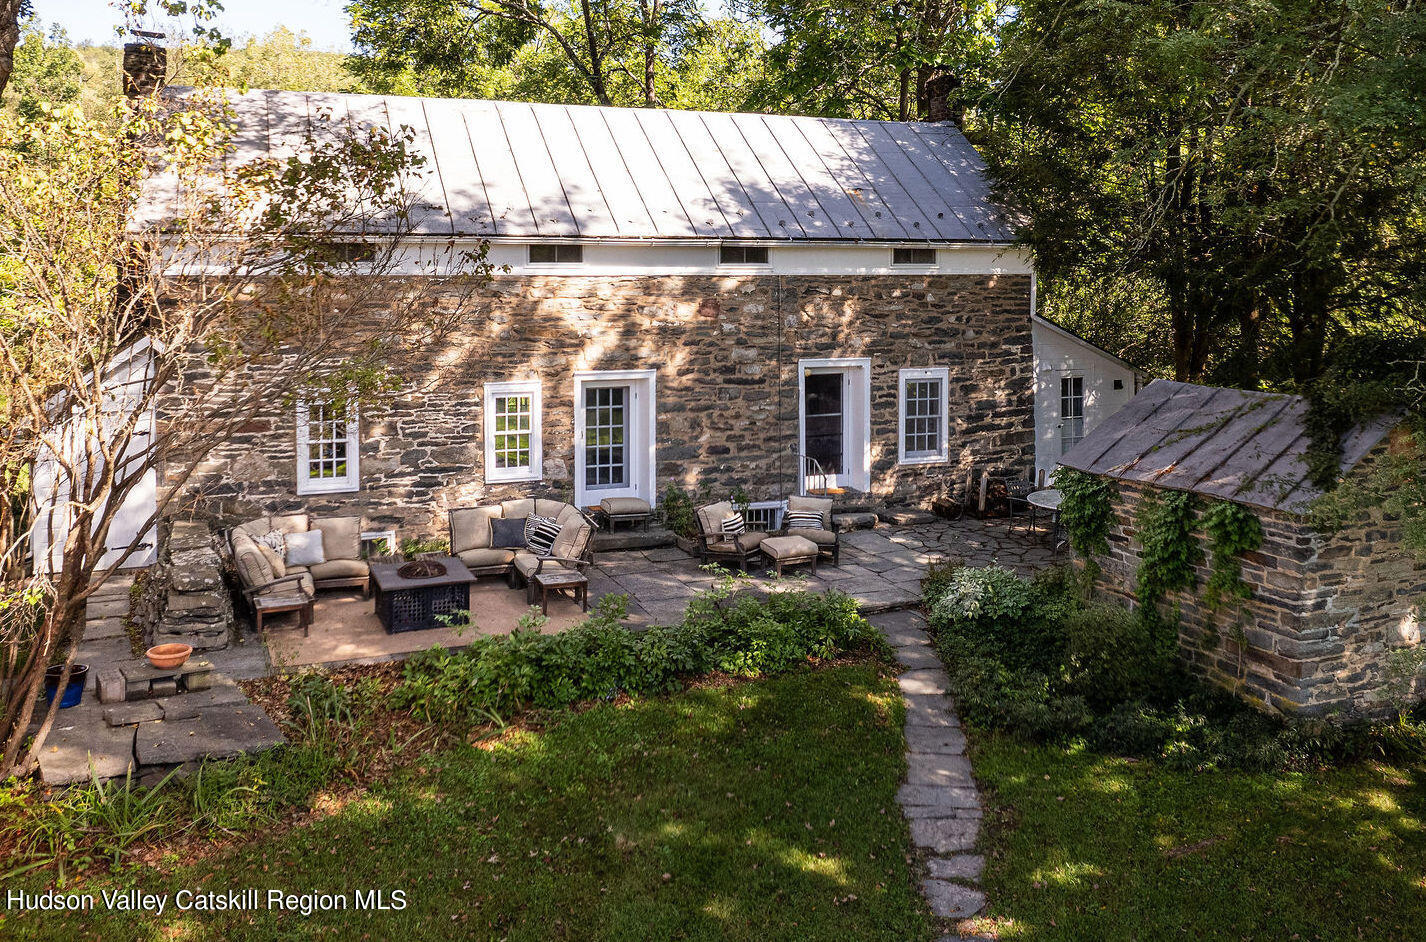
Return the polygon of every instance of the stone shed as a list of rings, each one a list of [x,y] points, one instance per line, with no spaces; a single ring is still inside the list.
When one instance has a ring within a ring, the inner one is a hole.
[[[1178,620],[1180,646],[1187,661],[1206,676],[1271,709],[1295,713],[1353,715],[1385,712],[1392,652],[1420,644],[1420,606],[1426,595],[1426,563],[1402,545],[1401,526],[1374,508],[1334,532],[1319,532],[1311,522],[1311,507],[1322,492],[1308,479],[1307,401],[1300,397],[1155,381],[1060,459],[1064,466],[1111,481],[1113,521],[1108,538],[1109,554],[1099,562],[1095,585],[1100,592],[1139,605],[1137,574],[1144,554],[1137,527],[1142,507],[1169,491],[1192,492],[1197,513],[1191,532],[1203,550],[1194,587],[1169,592],[1161,608]],[[1204,597],[1211,555],[1202,516],[1218,500],[1246,507],[1262,525],[1260,549],[1239,555],[1242,579],[1252,593],[1245,599],[1210,607]],[[1342,441],[1342,487],[1369,473],[1406,435],[1396,419],[1385,418],[1353,428]]]

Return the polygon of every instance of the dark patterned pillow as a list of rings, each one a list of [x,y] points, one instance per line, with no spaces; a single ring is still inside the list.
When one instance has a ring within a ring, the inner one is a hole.
[[[746,528],[746,522],[742,513],[735,511],[722,517],[720,524],[720,529],[723,535],[728,536],[736,536],[742,534]]]
[[[822,529],[822,515],[817,511],[789,510],[784,514],[783,523],[785,529]]]
[[[538,556],[550,556],[553,545],[562,528],[555,518],[531,514],[526,518],[525,531],[526,542],[533,553]]]

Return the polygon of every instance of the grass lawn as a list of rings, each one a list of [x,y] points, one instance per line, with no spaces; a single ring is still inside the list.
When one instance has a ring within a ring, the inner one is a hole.
[[[1008,739],[978,737],[974,766],[989,800],[986,884],[994,927],[1001,939],[1231,939],[1418,940],[1426,936],[1426,769],[1369,764],[1318,774],[1175,773],[1153,764],[1021,744]]]
[[[860,663],[799,672],[777,679],[690,691],[671,697],[560,714],[540,733],[517,733],[491,748],[464,747],[431,755],[369,792],[304,825],[237,846],[195,863],[176,863],[133,881],[147,893],[200,885],[211,890],[250,887],[349,894],[358,889],[402,890],[411,902],[402,912],[172,914],[144,918],[116,914],[0,916],[0,938],[306,939],[549,939],[918,940],[932,937],[931,925],[906,861],[907,829],[893,798],[904,768],[898,690],[871,665]]]

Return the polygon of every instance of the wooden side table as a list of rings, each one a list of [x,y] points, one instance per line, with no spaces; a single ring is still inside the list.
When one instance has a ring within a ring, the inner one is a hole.
[[[304,636],[310,636],[310,628],[313,618],[313,598],[302,594],[258,597],[253,602],[257,632],[262,635],[264,615],[297,612],[299,617],[299,625],[302,629]]]
[[[572,590],[575,600],[580,602],[584,612],[588,611],[588,577],[576,570],[560,568],[535,574],[530,581],[531,588],[538,587],[539,598],[542,614],[548,615],[548,598],[550,590]]]

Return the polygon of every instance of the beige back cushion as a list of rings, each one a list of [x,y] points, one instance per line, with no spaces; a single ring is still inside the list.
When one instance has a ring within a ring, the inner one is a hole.
[[[272,582],[276,577],[275,572],[259,546],[244,532],[235,532],[233,539],[234,561],[240,578],[247,587],[252,588]]]
[[[573,523],[586,523],[583,514],[573,505],[561,502],[540,501],[543,513],[547,504],[558,508],[554,515],[557,522],[563,526]]]
[[[820,514],[823,529],[831,529],[831,517],[834,500],[827,498],[796,496],[790,496],[787,500],[787,511],[808,511]]]
[[[237,525],[234,529],[234,543],[235,549],[237,535],[242,534],[252,537],[262,536],[273,529],[270,517],[265,516]]]
[[[592,536],[592,527],[580,518],[564,523],[560,532],[552,545],[551,554],[555,556],[570,559],[577,559],[582,556]]]
[[[503,517],[501,504],[458,509],[450,512],[450,519],[452,543],[451,550],[454,555],[468,550],[489,548],[491,544],[491,520]]]
[[[703,532],[710,535],[722,533],[722,519],[735,510],[730,501],[721,501],[698,509],[697,512]]]
[[[361,518],[357,516],[344,516],[340,517],[316,518],[311,521],[311,529],[321,531],[323,552],[326,560],[354,560],[360,558],[360,544]]]
[[[309,531],[309,517],[305,512],[285,515],[274,515],[269,518],[270,524],[268,529],[280,531],[284,533],[305,532]]]
[[[535,513],[536,501],[532,498],[521,498],[503,501],[500,506],[503,507],[503,516],[508,519],[523,518]]]

